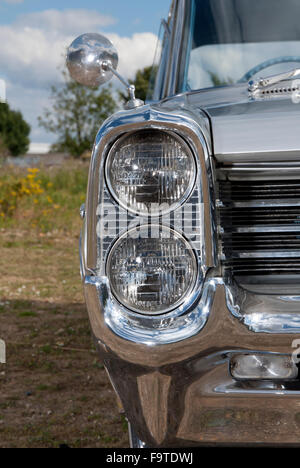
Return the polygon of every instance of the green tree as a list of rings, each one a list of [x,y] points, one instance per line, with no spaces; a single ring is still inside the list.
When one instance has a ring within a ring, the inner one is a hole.
[[[234,84],[234,80],[233,79],[229,77],[225,80],[220,78],[218,74],[210,71],[208,71],[209,74],[213,85],[216,87],[221,86],[231,85]]]
[[[26,153],[28,149],[30,141],[29,138],[30,131],[30,127],[27,123],[23,118],[21,112],[17,111],[11,110],[7,103],[0,103],[0,145],[2,153],[8,153],[14,156]]]
[[[39,124],[48,131],[57,135],[57,142],[53,145],[52,149],[56,151],[68,152],[77,158],[87,150],[91,150],[95,137],[100,126],[106,118],[116,111],[117,107],[109,86],[101,89],[88,88],[79,84],[70,78],[64,71],[64,84],[58,87],[52,85],[51,92],[52,107],[44,110],[43,116],[39,117]]]
[[[134,85],[136,90],[136,97],[144,101],[146,100],[148,92],[150,80],[151,80],[153,71],[153,66],[149,66],[137,71],[134,80],[129,80],[129,83]],[[119,92],[120,96],[120,97],[124,102],[125,104],[128,100],[128,93]]]

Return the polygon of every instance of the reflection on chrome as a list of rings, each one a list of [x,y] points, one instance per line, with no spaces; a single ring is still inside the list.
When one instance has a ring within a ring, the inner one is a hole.
[[[234,281],[229,284],[224,284],[226,292],[226,299],[228,308],[234,316],[242,322],[250,329],[256,332],[265,333],[300,333],[300,310],[298,300],[295,300],[295,296],[284,296],[273,294],[261,294],[253,293],[241,287]]]
[[[105,323],[119,336],[124,339],[150,346],[173,343],[187,339],[197,334],[205,325],[209,316],[217,285],[222,283],[217,279],[208,281],[204,284],[201,300],[197,304],[198,292],[191,294],[184,304],[176,309],[176,311],[163,315],[150,317],[132,312],[124,307],[116,301],[110,291],[110,287],[108,279],[104,277],[100,278],[87,277],[85,280],[85,285],[94,285],[97,289],[99,304],[99,308],[104,315]]]

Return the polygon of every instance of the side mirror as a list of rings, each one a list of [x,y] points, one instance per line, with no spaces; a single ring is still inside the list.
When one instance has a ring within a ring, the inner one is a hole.
[[[72,78],[80,84],[93,87],[97,87],[106,83],[115,75],[127,88],[129,93],[130,99],[125,108],[132,109],[143,105],[144,102],[135,98],[135,87],[131,85],[117,72],[118,60],[118,55],[117,51],[111,42],[105,37],[96,33],[88,33],[80,36],[73,41],[67,51],[66,64]]]
[[[118,61],[118,55],[117,51],[111,42],[101,34],[89,33],[80,36],[74,40],[68,49],[66,61],[68,69],[72,78],[76,81],[83,85],[94,87],[102,85],[111,80],[113,73],[109,67],[103,67],[103,63],[108,64],[115,70],[117,69]]]

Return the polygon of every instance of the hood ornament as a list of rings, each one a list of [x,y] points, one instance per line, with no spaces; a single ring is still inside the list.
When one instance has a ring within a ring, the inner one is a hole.
[[[257,80],[252,80],[248,82],[248,88],[251,97],[267,97],[283,95],[295,95],[296,92],[298,97],[300,90],[300,69],[296,69],[280,74],[273,75],[269,77],[264,78],[260,78]]]

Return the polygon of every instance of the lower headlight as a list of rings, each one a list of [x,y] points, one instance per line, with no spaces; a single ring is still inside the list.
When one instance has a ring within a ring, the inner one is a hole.
[[[129,231],[118,240],[111,249],[107,262],[107,275],[110,281],[111,290],[120,303],[132,310],[141,313],[152,315],[165,313],[181,305],[194,288],[197,276],[197,262],[194,252],[187,241],[179,234],[168,228],[160,226],[143,226]]]

